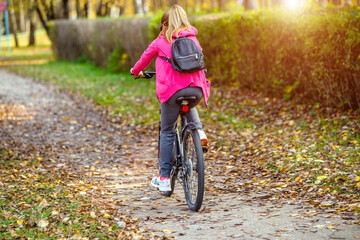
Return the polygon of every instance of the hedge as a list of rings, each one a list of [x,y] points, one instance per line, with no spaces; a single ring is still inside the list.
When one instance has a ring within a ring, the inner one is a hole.
[[[93,62],[98,66],[104,67],[108,66],[109,57],[113,54],[119,54],[126,66],[130,67],[130,63],[136,62],[150,41],[148,32],[149,18],[126,18],[124,19],[112,20],[108,19],[99,21],[93,20],[83,20],[73,21],[65,20],[57,21],[53,24],[52,35],[52,41],[55,54],[58,59],[74,61],[80,58],[84,58]]]
[[[205,55],[208,59],[207,64],[213,79],[222,84],[233,84],[261,91],[268,95],[274,95],[286,98],[296,97],[321,103],[325,105],[340,106],[357,109],[360,105],[360,13],[359,8],[339,10],[331,9],[309,11],[300,15],[295,15],[277,10],[268,10],[250,14],[233,14],[212,21],[208,20],[205,25],[203,19],[195,23],[200,33],[199,39],[205,50]]]
[[[338,9],[328,8],[324,9],[309,10],[296,14],[275,9],[270,9],[253,12],[244,12],[207,16],[203,16],[192,20],[193,25],[197,27],[200,33],[198,37],[204,50],[209,79],[216,85],[233,85],[243,88],[260,91],[269,96],[276,96],[286,98],[297,98],[305,102],[355,109],[360,108],[360,39],[360,12],[359,8]],[[54,47],[59,58],[73,60],[83,55],[100,66],[116,65],[118,61],[123,68],[112,68],[116,70],[124,70],[133,65],[151,40],[149,36],[156,36],[157,29],[150,18],[136,18],[100,21],[75,21],[57,22],[54,26]]]

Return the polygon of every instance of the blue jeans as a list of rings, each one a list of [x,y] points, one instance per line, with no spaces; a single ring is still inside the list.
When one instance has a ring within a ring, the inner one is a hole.
[[[180,106],[175,102],[178,97],[185,96],[196,96],[196,101],[191,105],[189,105],[190,111],[186,113],[186,117],[189,122],[193,122],[196,126],[197,129],[201,129],[202,125],[199,119],[198,113],[195,107],[200,101],[203,95],[201,88],[197,87],[188,87],[178,91],[166,102],[161,104],[161,122],[160,145],[160,160],[159,158],[160,172],[162,177],[170,177],[170,172],[172,167],[173,145],[174,139],[175,141],[177,119],[180,112]]]

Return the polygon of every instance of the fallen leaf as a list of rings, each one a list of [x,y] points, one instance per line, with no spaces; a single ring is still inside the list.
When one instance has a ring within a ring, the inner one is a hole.
[[[19,219],[18,221],[17,219],[17,224],[22,225],[24,221],[24,219]]]
[[[40,221],[39,219],[38,225],[37,223],[38,227],[43,228],[47,227],[49,225],[49,221],[46,219],[41,219]]]
[[[40,202],[40,203],[38,207],[39,207],[39,212],[40,212],[45,208],[48,206],[49,206],[49,205],[45,198]]]

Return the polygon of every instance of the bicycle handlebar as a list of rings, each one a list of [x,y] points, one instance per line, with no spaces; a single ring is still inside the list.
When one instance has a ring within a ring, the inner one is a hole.
[[[156,74],[156,72],[144,71],[142,71],[142,72],[144,76],[142,77],[138,76],[134,78],[137,79],[142,78],[149,79],[153,78]],[[133,75],[132,72],[131,75]]]

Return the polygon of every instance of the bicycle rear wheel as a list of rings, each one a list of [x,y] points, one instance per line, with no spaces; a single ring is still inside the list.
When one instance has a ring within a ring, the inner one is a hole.
[[[198,211],[202,204],[204,193],[204,163],[203,152],[200,139],[197,131],[194,131],[187,127],[184,132],[183,139],[184,166],[183,171],[183,185],[186,199],[189,209],[194,211]]]

